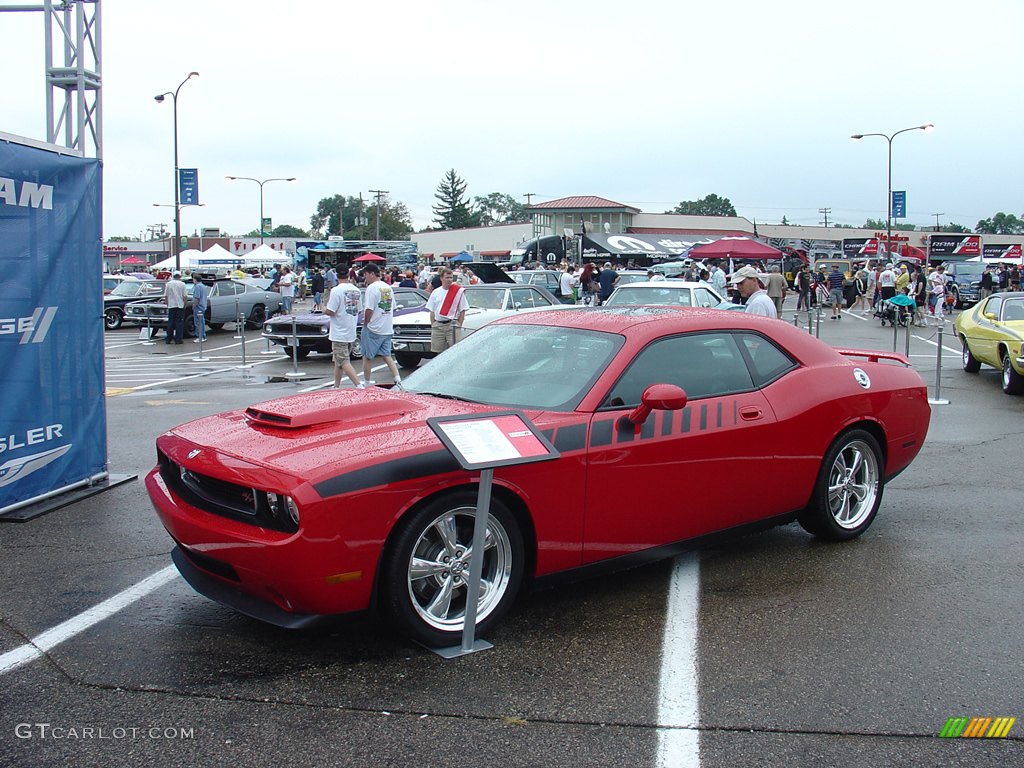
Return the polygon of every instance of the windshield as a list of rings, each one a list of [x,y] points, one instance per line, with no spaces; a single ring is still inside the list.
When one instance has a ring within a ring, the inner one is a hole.
[[[593,385],[624,341],[620,335],[593,331],[544,326],[510,324],[485,326],[403,379],[403,387],[409,392],[426,393],[498,406],[538,410],[573,410]]]
[[[466,289],[466,297],[468,302],[471,307],[490,309],[502,309],[504,304],[505,289],[489,289],[473,288],[471,287]]]
[[[112,290],[110,295],[119,296],[132,297],[138,295],[141,291],[143,284],[139,281],[131,280],[127,280],[121,282],[117,287]]]
[[[688,307],[692,305],[690,288],[671,287],[667,285],[659,288],[620,287],[605,303],[606,306],[637,305],[682,306]]]
[[[954,269],[957,278],[969,277],[980,278],[985,269],[986,265],[980,264],[958,264]]]

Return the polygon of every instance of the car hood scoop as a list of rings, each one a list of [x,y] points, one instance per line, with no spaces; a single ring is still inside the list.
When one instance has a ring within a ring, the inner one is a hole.
[[[418,403],[383,390],[368,389],[355,401],[347,399],[339,402],[337,391],[319,393],[300,398],[289,397],[257,404],[246,409],[245,414],[250,423],[265,427],[289,429],[302,429],[327,424],[355,426],[361,423],[380,423],[410,414],[423,408]]]

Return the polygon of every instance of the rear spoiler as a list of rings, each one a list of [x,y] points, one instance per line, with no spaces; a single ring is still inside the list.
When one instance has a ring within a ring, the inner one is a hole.
[[[878,362],[882,360],[889,360],[897,362],[907,367],[911,367],[911,363],[907,357],[899,353],[871,350],[867,350],[847,348],[835,348],[836,352],[844,356],[849,357],[865,358],[870,362]]]

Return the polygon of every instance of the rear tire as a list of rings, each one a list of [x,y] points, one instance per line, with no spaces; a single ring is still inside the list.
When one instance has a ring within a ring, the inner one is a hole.
[[[476,512],[477,491],[463,490],[433,500],[403,522],[386,554],[382,570],[383,609],[400,630],[422,644],[432,647],[456,646],[461,638],[465,613],[467,584]],[[493,627],[511,606],[522,582],[525,560],[523,539],[515,517],[501,501],[492,497],[488,524],[476,629],[478,636]]]
[[[299,360],[305,360],[310,353],[310,348],[300,346],[295,351],[295,357]],[[289,346],[285,346],[283,349],[288,358],[291,359],[293,355],[292,354],[293,348]]]
[[[820,538],[831,541],[846,541],[861,535],[871,524],[881,503],[884,487],[882,453],[875,438],[865,430],[853,429],[840,435],[830,447],[823,460],[809,505],[797,516],[801,526],[808,532]]]
[[[248,319],[245,324],[246,328],[251,329],[257,329],[261,328],[266,318],[266,311],[264,305],[260,304],[256,304],[252,309]]]
[[[974,357],[969,348],[966,338],[962,338],[962,344],[963,348],[962,355],[962,366],[964,371],[970,373],[978,373],[981,367],[981,362]]]

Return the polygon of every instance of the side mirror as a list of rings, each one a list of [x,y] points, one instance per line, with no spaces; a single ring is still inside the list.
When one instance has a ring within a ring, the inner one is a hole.
[[[985,312],[984,315],[985,318],[993,321],[997,320],[997,316],[993,313],[989,312]]]
[[[644,423],[652,410],[681,410],[687,405],[687,396],[684,390],[676,385],[668,384],[655,384],[650,386],[643,392],[640,405],[626,417],[632,423],[638,427]]]

